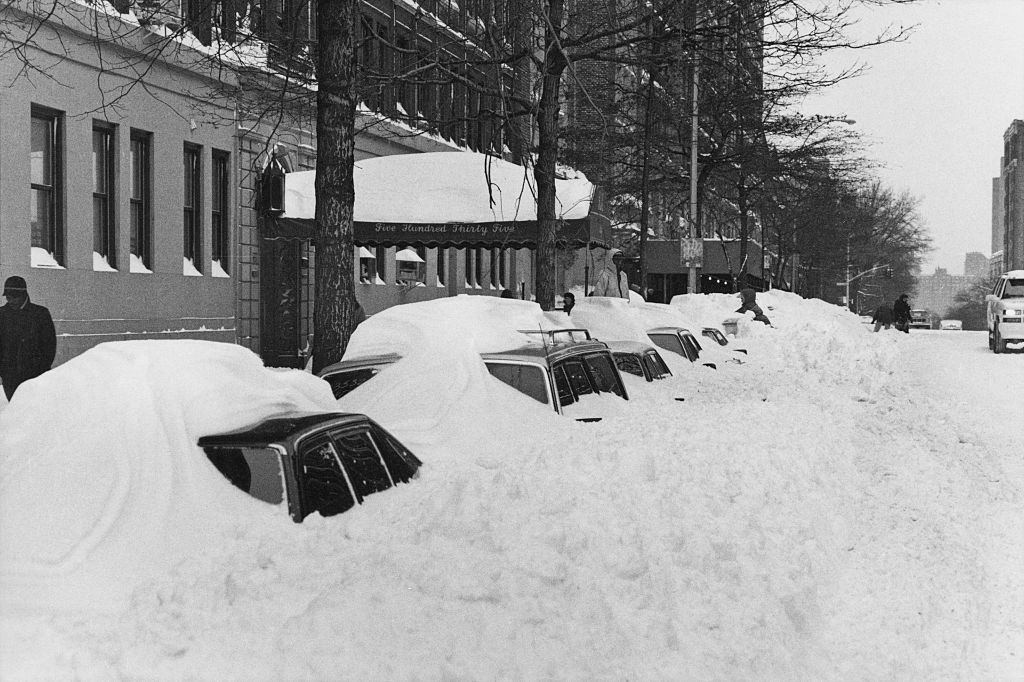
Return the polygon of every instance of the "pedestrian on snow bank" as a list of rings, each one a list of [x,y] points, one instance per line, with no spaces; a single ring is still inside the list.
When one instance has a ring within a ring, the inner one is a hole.
[[[874,325],[874,332],[878,332],[883,325],[885,329],[890,329],[894,319],[893,308],[883,303],[875,309],[872,321]]]
[[[563,310],[566,314],[570,314],[572,309],[575,305],[575,298],[574,294],[570,292],[563,293]]]
[[[619,297],[628,300],[630,290],[627,273],[621,268],[626,257],[620,249],[614,248],[609,250],[605,263],[605,267],[599,275],[594,288],[590,296]]]
[[[911,316],[910,313],[911,309],[908,301],[909,297],[907,294],[902,294],[895,302],[893,306],[893,315],[897,329],[905,333],[909,333],[909,328]]]
[[[741,314],[751,310],[754,314],[754,320],[761,322],[767,325],[771,325],[770,320],[764,314],[762,310],[756,303],[756,291],[752,288],[748,286],[739,292],[742,302],[740,308],[735,311]]]
[[[51,368],[56,353],[56,336],[51,316],[47,308],[30,302],[25,279],[19,276],[12,276],[5,281],[3,293],[7,300],[6,305],[0,307],[0,377],[6,397],[9,401],[20,384],[38,376]]]

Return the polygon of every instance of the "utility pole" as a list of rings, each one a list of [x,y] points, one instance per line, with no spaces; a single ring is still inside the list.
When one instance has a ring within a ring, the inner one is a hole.
[[[699,51],[695,45],[693,55],[691,56],[692,66],[691,109],[690,168],[689,188],[690,192],[689,203],[690,235],[691,239],[701,239],[698,221],[698,203],[697,199],[698,185],[699,112],[698,98],[700,73],[699,58]],[[688,280],[688,294],[698,293],[696,264],[691,260],[689,264]]]

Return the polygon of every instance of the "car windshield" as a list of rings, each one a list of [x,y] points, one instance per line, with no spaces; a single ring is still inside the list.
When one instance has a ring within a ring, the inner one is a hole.
[[[655,345],[668,351],[676,353],[680,355],[687,356],[687,354],[678,335],[665,333],[665,334],[660,333],[658,334],[650,334],[649,337]]]
[[[256,498],[271,504],[280,504],[284,498],[283,473],[278,452],[270,447],[217,447],[205,447],[206,455],[211,462],[232,484]]]
[[[1011,298],[1024,297],[1024,279],[1008,279],[1007,283],[1002,295],[1002,298]]]

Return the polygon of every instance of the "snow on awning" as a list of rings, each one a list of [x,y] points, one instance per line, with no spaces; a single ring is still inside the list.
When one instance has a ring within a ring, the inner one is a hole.
[[[359,258],[371,258],[375,259],[375,254],[367,249],[366,247],[360,245],[359,250]]]
[[[465,152],[436,152],[386,156],[357,161],[354,167],[355,202],[354,211],[355,242],[359,245],[489,246],[525,247],[537,244],[536,188],[532,170],[489,155]],[[571,179],[556,179],[556,214],[561,220],[556,240],[562,244],[577,246],[607,243],[608,218],[596,209],[597,189],[581,174]],[[277,232],[286,236],[315,233],[313,222],[315,214],[315,170],[285,174],[284,212],[276,221]]]
[[[407,247],[395,253],[395,260],[400,261],[420,263],[425,263],[424,259],[420,257],[412,247]]]

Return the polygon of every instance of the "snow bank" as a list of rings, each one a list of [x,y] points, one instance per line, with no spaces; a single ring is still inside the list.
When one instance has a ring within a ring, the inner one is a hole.
[[[223,477],[211,466],[196,444],[199,437],[244,427],[274,413],[337,410],[325,383],[302,372],[267,370],[252,352],[234,345],[197,341],[137,341],[102,344],[20,387],[15,400],[0,413],[0,553],[2,557],[3,599],[69,607],[123,609],[134,588],[189,555],[202,554],[235,527],[236,519],[255,516],[268,525],[280,516],[241,492],[225,488]]]

